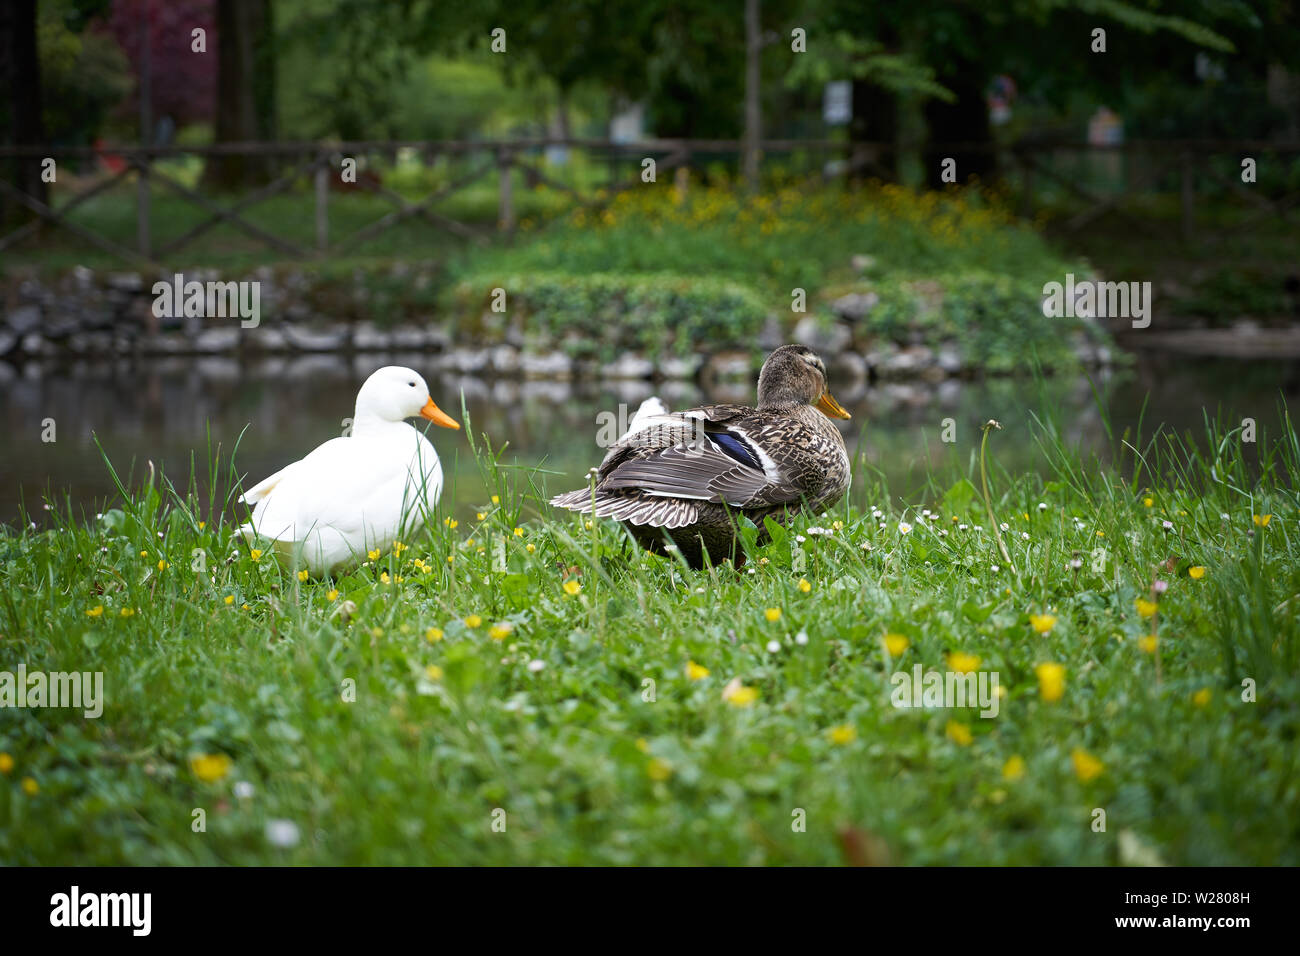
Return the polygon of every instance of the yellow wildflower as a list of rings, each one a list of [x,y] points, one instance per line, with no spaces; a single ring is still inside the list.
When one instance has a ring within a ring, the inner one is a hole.
[[[440,666],[431,664],[426,669],[426,675],[430,681],[441,681],[444,675],[443,669]]]
[[[1034,631],[1040,634],[1045,634],[1051,631],[1057,621],[1055,616],[1048,614],[1030,615],[1030,622]]]
[[[829,732],[829,736],[832,743],[838,745],[846,745],[854,742],[857,738],[857,729],[851,724],[844,723],[831,728]]]
[[[803,593],[809,593],[812,589],[812,585],[805,579],[801,578],[798,584],[798,589]]]
[[[84,613],[89,617],[95,618],[102,615],[104,610],[103,605],[97,605],[94,607],[89,609]]]
[[[477,614],[471,614],[464,618],[464,624],[471,629],[476,629],[482,625],[482,618]]]
[[[0,751],[0,774],[7,774],[11,772],[14,766],[14,761],[11,755]]]
[[[1020,779],[1024,775],[1025,769],[1025,763],[1022,757],[1018,755],[1012,755],[1005,763],[1002,769],[1002,777],[1007,780],[1012,781]]]
[[[570,596],[576,596],[582,589],[580,582],[575,579],[568,579],[563,584],[563,589],[566,594]]]
[[[454,529],[458,527],[458,521],[449,517],[444,519],[444,524],[450,529]]]
[[[263,553],[262,549],[252,549],[250,552],[250,557],[255,563],[259,560]]]
[[[372,561],[375,561],[379,559],[381,555],[381,551],[378,548],[367,551],[367,558]]]
[[[1143,618],[1151,618],[1156,612],[1158,607],[1157,603],[1143,598],[1137,598],[1135,601],[1135,606],[1139,614]]]
[[[336,600],[339,595],[339,591],[336,589],[330,589],[326,594],[327,600],[332,602]]]
[[[1075,773],[1080,781],[1086,783],[1092,780],[1104,772],[1104,764],[1086,751],[1076,747],[1072,752],[1071,757]]]
[[[653,757],[647,762],[646,771],[651,780],[658,782],[663,782],[668,780],[671,776],[673,771],[671,765],[664,759],[657,757]]]
[[[513,632],[514,626],[511,622],[503,621],[493,625],[489,630],[489,636],[496,641],[502,641]]]
[[[306,582],[309,578],[309,571],[306,569],[302,569],[297,573],[297,577],[299,581]]]
[[[779,621],[782,615],[782,609],[778,607],[774,607],[765,609],[765,617],[768,622],[774,622]]]
[[[1212,691],[1208,688],[1201,688],[1192,695],[1193,702],[1196,707],[1201,708],[1208,706],[1212,699]]]
[[[1206,568],[1203,566],[1193,566],[1188,569],[1189,577],[1194,580],[1200,580],[1206,575]]]
[[[1272,515],[1270,514],[1265,514],[1261,515],[1253,515],[1253,521],[1256,526],[1263,527],[1267,527],[1271,519]]]
[[[442,640],[444,636],[444,632],[439,627],[429,627],[425,633],[425,640],[431,643],[436,643]]]
[[[978,656],[962,652],[955,652],[948,655],[947,661],[950,670],[960,673],[968,673],[975,670],[979,667],[981,660]]]
[[[135,611],[133,608],[127,607],[121,608],[119,613],[121,617],[128,618],[134,615]]]
[[[513,529],[514,536],[518,537],[524,537],[525,533],[523,527],[517,527]]]
[[[891,657],[897,657],[902,655],[910,645],[910,641],[906,636],[896,633],[887,633],[884,637],[884,643],[887,651]]]
[[[224,603],[227,605],[232,605],[235,599],[233,595],[227,595],[224,599]]]
[[[710,672],[707,668],[697,664],[693,661],[688,660],[685,668],[685,672],[688,679],[692,681],[697,681],[705,678],[709,676]]]
[[[1060,700],[1064,694],[1066,669],[1062,664],[1049,662],[1040,664],[1036,667],[1035,671],[1039,681],[1040,696],[1044,701],[1053,702]]]
[[[157,570],[160,572],[164,571],[169,565],[165,560],[159,560],[157,564]]]
[[[526,551],[531,554],[535,552],[535,545],[529,542],[526,546]]]
[[[947,737],[960,746],[969,746],[972,742],[973,738],[968,725],[964,723],[950,720],[948,721],[945,729],[945,733]]]
[[[1149,634],[1139,638],[1138,643],[1139,649],[1144,652],[1150,654],[1154,654],[1157,647],[1157,636]]]
[[[29,776],[24,778],[21,783],[22,788],[25,794],[29,796],[34,796],[38,794],[40,789],[39,785],[35,779]]]
[[[201,754],[190,757],[190,767],[195,776],[205,783],[212,783],[220,780],[227,775],[231,766],[231,758],[225,754],[220,753],[216,754]]]

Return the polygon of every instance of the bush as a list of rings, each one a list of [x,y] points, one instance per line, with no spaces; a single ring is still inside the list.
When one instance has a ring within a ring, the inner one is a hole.
[[[1103,331],[1081,319],[1044,317],[1041,305],[1041,289],[1031,282],[996,273],[974,271],[960,274],[926,279],[890,278],[875,284],[836,289],[838,295],[847,291],[874,292],[880,300],[855,328],[855,338],[869,347],[889,340],[901,346],[918,342],[933,346],[940,343],[953,344],[967,365],[996,375],[1026,370],[1035,359],[1045,370],[1074,370],[1080,365],[1073,345],[1080,336],[1106,338]]]

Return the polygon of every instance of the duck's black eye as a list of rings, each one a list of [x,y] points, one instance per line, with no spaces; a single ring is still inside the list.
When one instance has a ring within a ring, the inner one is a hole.
[[[409,387],[416,387],[416,383],[412,381],[408,383]]]

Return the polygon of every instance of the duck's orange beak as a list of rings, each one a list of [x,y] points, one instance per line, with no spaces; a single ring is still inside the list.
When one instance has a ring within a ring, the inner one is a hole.
[[[816,407],[829,417],[844,419],[850,419],[851,415],[833,398],[829,391],[825,391],[814,407]]]
[[[430,396],[420,411],[420,416],[442,427],[459,430],[461,425],[443,412],[433,401]]]

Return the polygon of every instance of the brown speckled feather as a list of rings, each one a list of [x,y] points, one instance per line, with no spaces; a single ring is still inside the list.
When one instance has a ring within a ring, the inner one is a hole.
[[[552,505],[622,521],[644,547],[659,552],[668,544],[676,545],[690,564],[701,566],[705,552],[715,565],[731,556],[739,566],[745,558],[736,545],[735,514],[746,515],[762,528],[765,516],[783,523],[804,507],[821,512],[841,499],[849,484],[849,461],[840,431],[822,412],[808,405],[757,409],[741,405],[721,404],[634,419],[628,434],[610,448],[596,474],[595,489],[581,489],[554,497]]]

